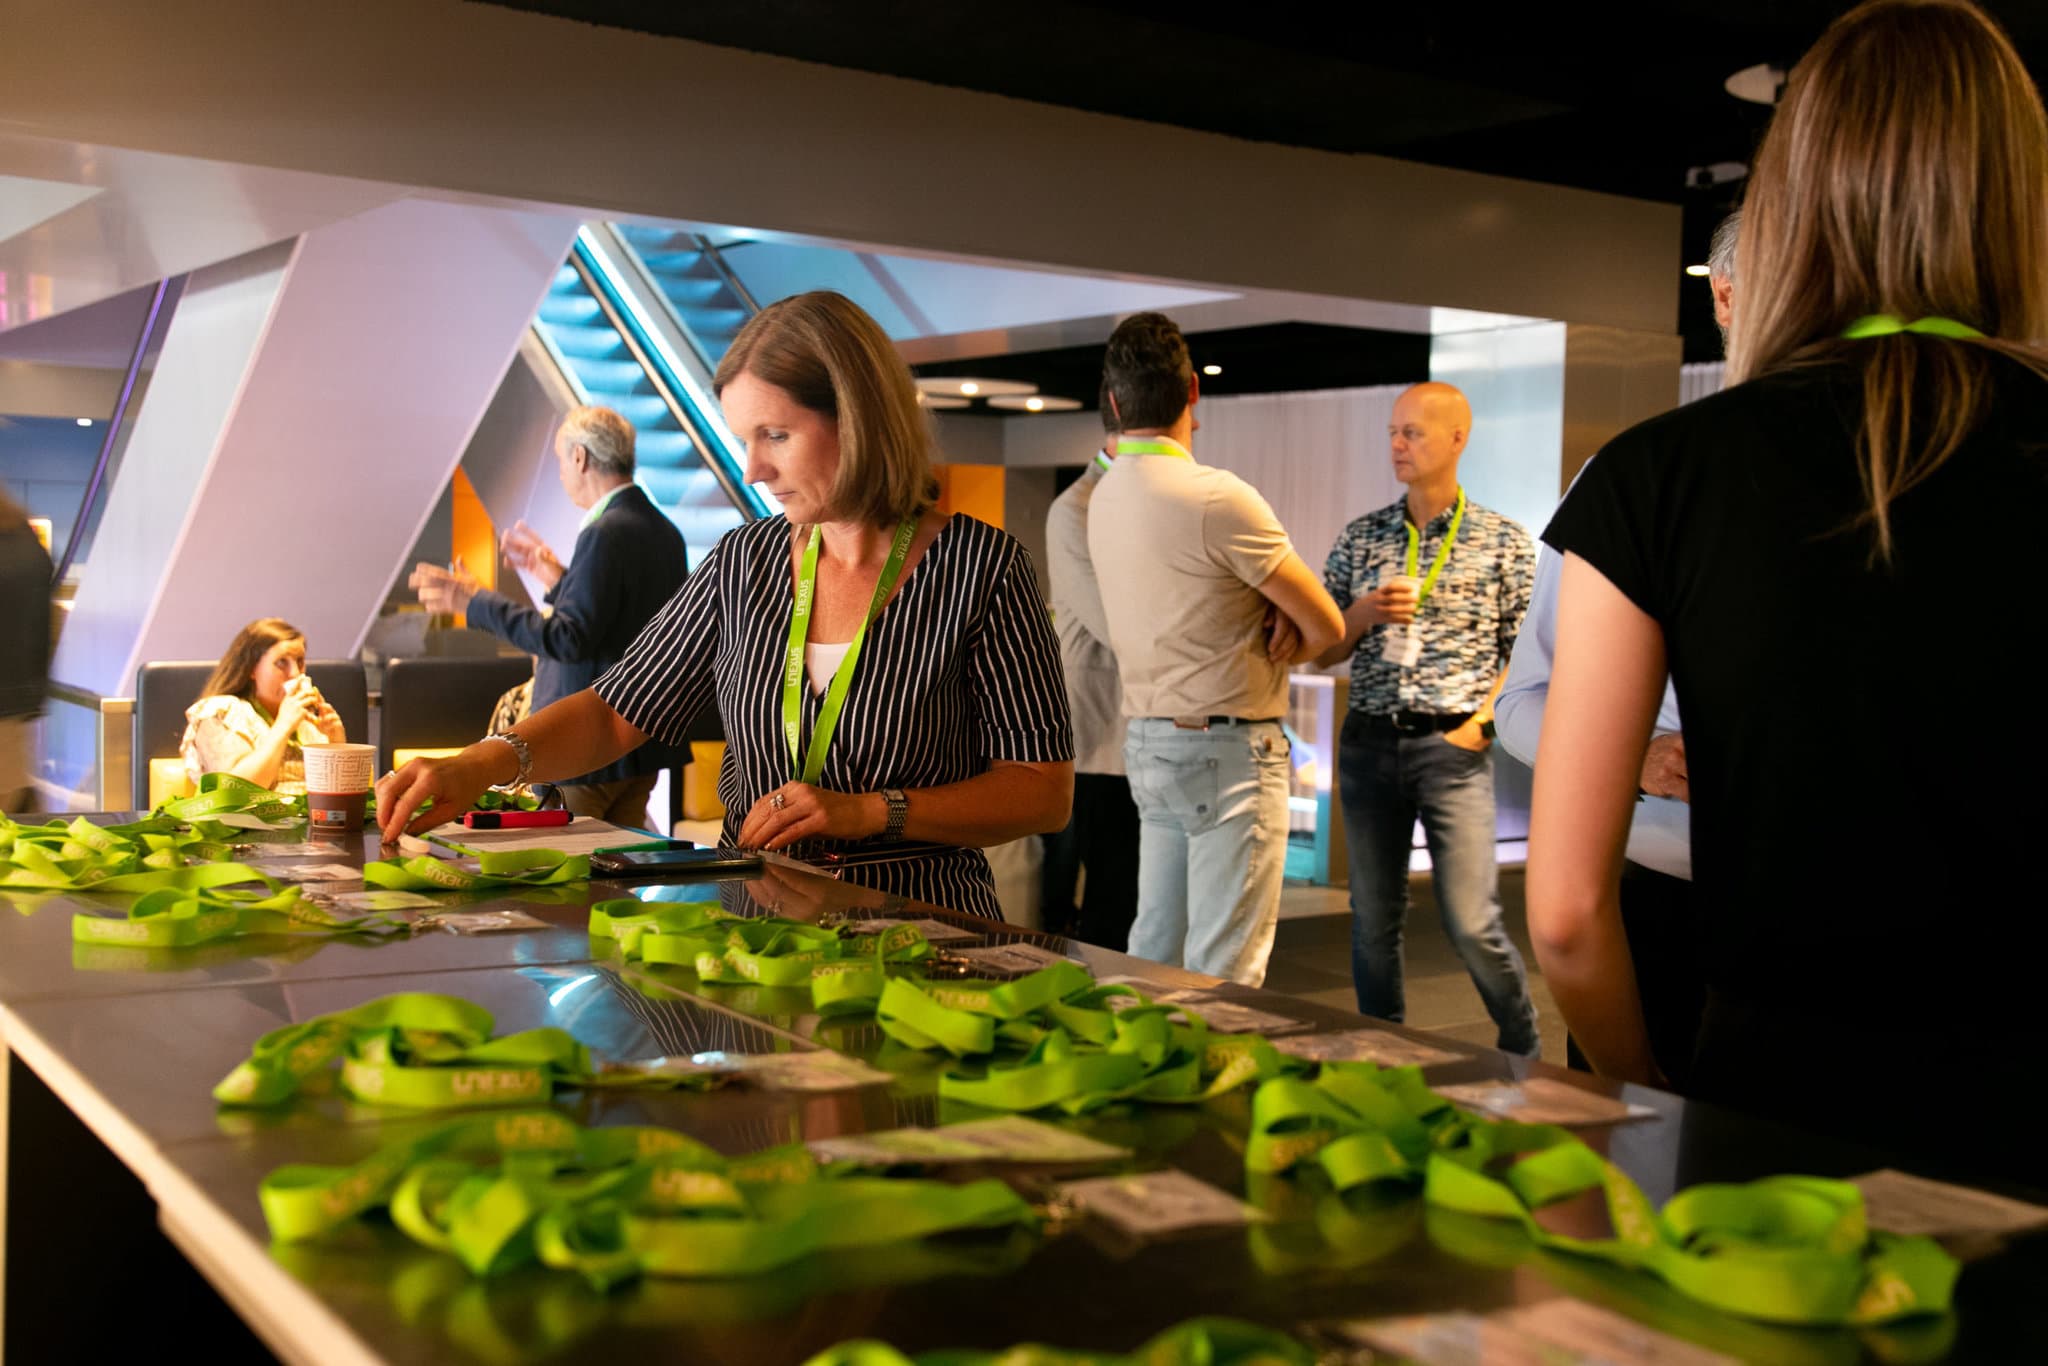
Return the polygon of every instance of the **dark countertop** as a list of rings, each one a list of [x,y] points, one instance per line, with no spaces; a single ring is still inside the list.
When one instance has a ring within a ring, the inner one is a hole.
[[[936,1099],[936,1076],[950,1064],[893,1046],[870,1021],[819,1020],[804,992],[699,985],[689,972],[613,960],[584,919],[590,902],[637,893],[618,883],[483,899],[518,906],[549,923],[544,930],[370,944],[244,940],[178,951],[75,950],[69,918],[100,898],[17,898],[19,914],[0,914],[0,1007],[44,1079],[134,1166],[145,1150],[167,1226],[221,1289],[244,1310],[270,1266],[280,1266],[374,1357],[393,1362],[661,1359],[784,1364],[852,1336],[881,1337],[910,1352],[1031,1341],[1121,1351],[1193,1314],[1233,1314],[1288,1330],[1308,1320],[1486,1309],[1569,1293],[1748,1361],[2011,1360],[2033,1352],[2048,1264],[2048,1238],[2024,1240],[1967,1268],[1953,1320],[1883,1334],[1771,1328],[1716,1313],[1600,1263],[1537,1252],[1505,1225],[1429,1210],[1417,1198],[1321,1197],[1282,1181],[1248,1191],[1243,1156],[1248,1088],[1198,1107],[1123,1107],[1060,1123],[1136,1150],[1135,1167],[1176,1166],[1233,1194],[1250,1194],[1275,1222],[1142,1244],[1123,1245],[1084,1220],[1052,1231],[952,1238],[813,1259],[781,1273],[730,1282],[645,1281],[599,1297],[571,1276],[533,1269],[485,1284],[379,1221],[311,1246],[268,1249],[257,1183],[278,1164],[348,1163],[418,1126],[447,1118],[380,1110],[332,1095],[305,1098],[276,1115],[222,1111],[207,1094],[257,1036],[401,989],[465,996],[491,1009],[501,1032],[552,1024],[569,1029],[602,1059],[824,1045],[893,1074],[889,1085],[808,1096],[728,1088],[712,1092],[563,1092],[555,1106],[582,1123],[671,1126],[731,1154],[803,1139],[968,1117]],[[1432,1083],[1536,1074],[1623,1096],[1658,1111],[1656,1119],[1585,1132],[1659,1202],[1683,1185],[1794,1171],[1845,1176],[1888,1164],[1881,1151],[1861,1150],[1642,1089],[1416,1033],[1462,1057],[1427,1070]],[[1085,962],[1098,976],[1137,975],[1184,986],[1198,979],[1126,956],[779,870],[719,887],[637,889],[647,899],[717,893],[733,908],[777,903],[797,918],[925,915],[974,929],[988,940],[1030,939]],[[1228,994],[1329,1032],[1364,1023],[1359,1016],[1270,993],[1230,987]],[[337,1336],[276,1344],[318,1358],[361,1359]]]

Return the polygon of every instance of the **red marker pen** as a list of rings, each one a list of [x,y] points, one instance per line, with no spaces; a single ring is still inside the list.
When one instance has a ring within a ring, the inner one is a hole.
[[[561,826],[571,823],[574,814],[565,808],[532,811],[516,810],[494,811],[471,811],[464,814],[463,823],[471,829],[488,829]]]

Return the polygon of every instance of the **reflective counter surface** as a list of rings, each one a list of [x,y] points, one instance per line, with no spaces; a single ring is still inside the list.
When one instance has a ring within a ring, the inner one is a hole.
[[[720,898],[727,908],[818,920],[931,917],[972,931],[982,943],[1028,941],[1085,963],[1097,976],[1138,975],[1165,987],[1208,983],[1189,973],[772,866],[760,876],[713,885],[590,885],[469,899],[528,911],[548,928],[470,936],[435,931],[389,942],[243,940],[178,951],[81,948],[71,942],[72,911],[107,899],[53,894],[0,906],[0,1024],[18,1055],[147,1183],[174,1240],[277,1351],[293,1360],[794,1362],[846,1338],[880,1337],[907,1351],[1036,1341],[1119,1352],[1194,1314],[1231,1314],[1292,1331],[1308,1321],[1502,1307],[1571,1294],[1742,1360],[1806,1363],[1955,1359],[2006,1361],[2032,1353],[2043,1319],[2035,1303],[2048,1279],[2048,1237],[2022,1240],[1965,1268],[1952,1318],[1881,1332],[1774,1328],[1706,1310],[1645,1277],[1535,1249],[1511,1226],[1425,1208],[1418,1197],[1312,1195],[1287,1179],[1249,1179],[1243,1167],[1250,1089],[1196,1107],[1122,1106],[1057,1123],[1133,1150],[1130,1168],[1177,1167],[1263,1208],[1271,1222],[1135,1244],[1084,1220],[816,1257],[771,1275],[711,1282],[646,1280],[600,1296],[570,1274],[533,1269],[485,1282],[375,1219],[313,1244],[271,1248],[256,1196],[260,1178],[283,1163],[346,1164],[448,1117],[377,1109],[328,1092],[271,1112],[222,1110],[208,1093],[266,1031],[398,991],[443,991],[487,1007],[502,1033],[550,1024],[569,1030],[602,1061],[723,1051],[838,1050],[891,1074],[890,1083],[824,1093],[756,1090],[563,1092],[553,1107],[582,1124],[657,1124],[690,1134],[729,1154],[843,1134],[982,1116],[936,1097],[940,1069],[962,1065],[894,1045],[867,1017],[820,1019],[805,990],[702,985],[685,969],[624,962],[583,928],[594,901]],[[1654,1108],[1655,1119],[1581,1132],[1660,1202],[1681,1186],[1793,1171],[1842,1176],[1900,1163],[1753,1119],[1385,1025],[1458,1055],[1425,1071],[1432,1084],[1542,1074]],[[1227,994],[1323,1032],[1361,1027],[1361,1017],[1274,994],[1227,987]],[[63,1180],[55,1155],[9,1153],[10,1181]],[[998,1168],[1032,1195],[1046,1170]],[[368,840],[347,859],[378,856]]]

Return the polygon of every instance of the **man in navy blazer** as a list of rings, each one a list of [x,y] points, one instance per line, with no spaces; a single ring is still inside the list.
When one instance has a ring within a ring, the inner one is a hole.
[[[507,559],[542,582],[551,611],[543,613],[481,586],[457,564],[453,571],[426,564],[417,565],[409,581],[429,612],[466,612],[469,626],[489,632],[536,657],[533,705],[536,710],[585,688],[621,658],[636,635],[682,585],[687,573],[685,545],[677,529],[634,481],[634,430],[623,416],[605,407],[579,407],[568,414],[554,436],[554,452],[563,489],[586,516],[566,566],[522,520],[501,539]],[[660,771],[679,761],[673,749],[652,740],[619,761],[561,785],[566,804],[574,812],[628,826],[647,827],[646,805]]]

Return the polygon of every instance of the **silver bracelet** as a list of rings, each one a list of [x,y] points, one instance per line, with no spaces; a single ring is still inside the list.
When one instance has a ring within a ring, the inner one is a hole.
[[[515,782],[521,784],[531,783],[532,767],[532,754],[528,744],[521,736],[509,730],[493,732],[484,738],[505,741],[513,750],[518,762],[518,773]]]

